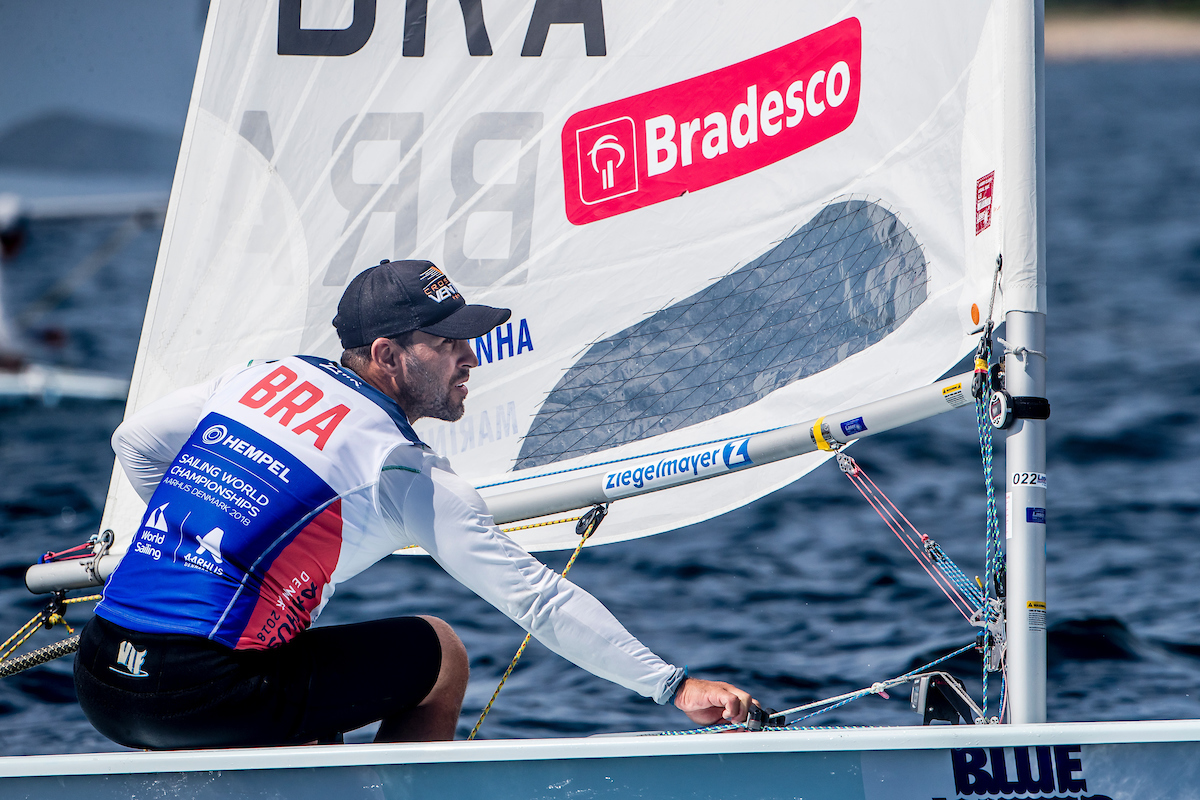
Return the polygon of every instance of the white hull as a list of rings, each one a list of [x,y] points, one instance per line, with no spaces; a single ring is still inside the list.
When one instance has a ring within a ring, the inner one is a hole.
[[[32,364],[17,372],[0,372],[0,402],[33,399],[52,404],[62,399],[106,400],[124,401],[129,393],[129,380],[94,372],[75,370]]]
[[[0,796],[13,799],[169,797],[404,798],[546,798],[645,797],[663,800],[674,798],[775,798],[893,800],[968,797],[1164,799],[1196,797],[1200,780],[1200,721],[1177,721],[811,730],[753,734],[459,742],[439,744],[358,745],[0,758]],[[1039,775],[1039,764],[1054,766]]]

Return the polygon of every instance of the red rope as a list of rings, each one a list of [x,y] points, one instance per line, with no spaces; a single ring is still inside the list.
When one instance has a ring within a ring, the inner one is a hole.
[[[920,533],[878,486],[869,477],[856,462],[851,461],[853,468],[852,472],[845,472],[848,478],[915,559],[961,614],[970,622],[972,616],[970,603],[925,551],[919,542],[925,541],[928,537]],[[905,524],[918,539],[913,539],[904,528]],[[903,520],[903,526],[899,520]],[[870,489],[866,488],[869,483]]]
[[[57,552],[48,552],[43,555],[40,563],[46,563],[58,560],[62,557],[70,553],[85,549],[90,549],[94,546],[90,543],[85,543],[80,545]],[[72,558],[84,558],[91,553],[86,553],[81,555]]]

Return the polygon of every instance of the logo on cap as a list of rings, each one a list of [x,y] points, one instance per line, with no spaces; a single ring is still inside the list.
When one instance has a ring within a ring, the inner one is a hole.
[[[638,191],[637,151],[634,124],[630,117],[625,116],[580,129],[576,133],[579,175],[580,200],[588,206]]]
[[[423,292],[434,301],[440,303],[447,299],[456,298],[461,300],[461,295],[446,275],[436,267],[432,267],[421,274],[420,279],[424,282]]]

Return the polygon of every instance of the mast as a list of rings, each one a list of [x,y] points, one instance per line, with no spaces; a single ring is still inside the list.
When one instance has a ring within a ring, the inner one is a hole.
[[[1006,388],[1011,396],[1045,398],[1045,282],[1044,203],[1043,0],[1010,0],[1006,4],[1004,167],[1004,205],[1003,276],[1008,352],[1005,359]],[[1007,659],[1010,718],[1013,723],[1033,723],[1046,721],[1046,495],[1045,420],[1017,419],[1006,440]]]

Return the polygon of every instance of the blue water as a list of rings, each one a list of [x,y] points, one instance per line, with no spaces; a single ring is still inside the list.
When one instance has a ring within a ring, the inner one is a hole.
[[[1194,61],[1052,64],[1047,69],[1047,154],[1049,294],[1049,593],[1049,719],[1056,720],[1200,717],[1200,561],[1194,544],[1200,515],[1200,211],[1200,61]],[[654,650],[700,674],[741,684],[776,709],[855,689],[913,668],[972,640],[973,630],[959,617],[837,470],[827,466],[805,481],[722,518],[663,536],[586,551],[572,573]],[[119,403],[0,408],[0,632],[15,630],[41,606],[22,586],[23,569],[43,550],[75,544],[96,529],[112,460],[106,439],[123,414]],[[970,575],[982,572],[983,486],[972,414],[962,411],[857,444],[853,453],[919,528],[936,538]],[[323,625],[414,612],[439,614],[456,626],[471,653],[473,676],[460,731],[468,731],[522,637],[519,629],[424,560],[390,558],[344,588],[322,618]],[[481,734],[486,737],[555,736],[688,726],[684,717],[580,671],[534,643],[509,682]],[[160,231],[152,230],[85,284],[70,303],[35,324],[43,358],[126,373],[131,370]],[[89,727],[74,702],[68,658],[0,682],[0,753],[45,753],[116,749]],[[37,225],[26,253],[5,268],[11,308],[19,310],[112,231],[111,225]],[[826,716],[830,724],[916,724],[902,690],[889,700],[870,697]],[[963,656],[951,665],[979,690],[978,662]],[[44,644],[61,635],[58,629],[35,638]],[[68,618],[87,619],[77,606]]]

